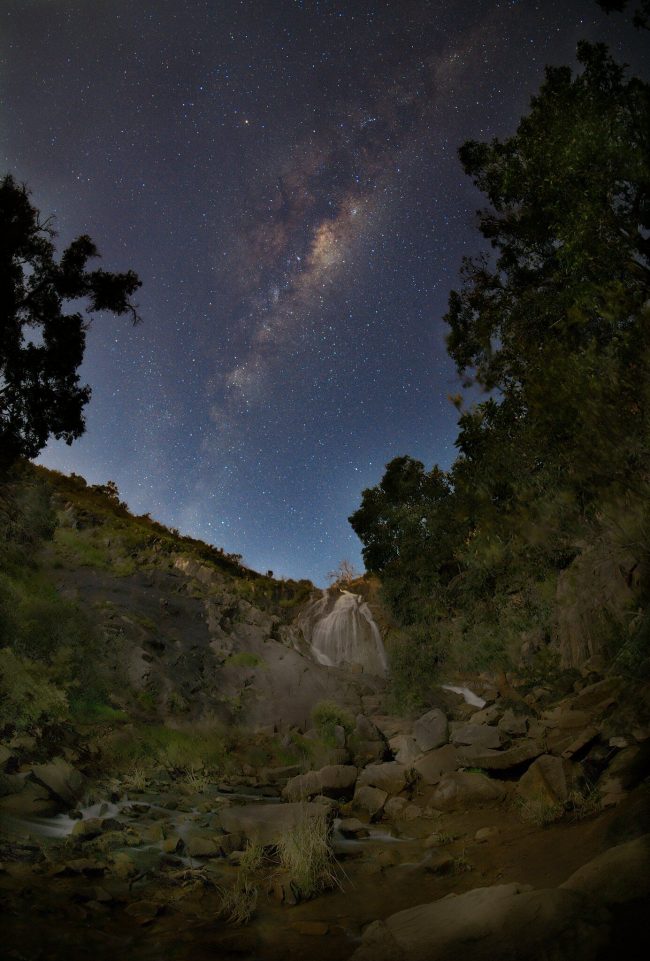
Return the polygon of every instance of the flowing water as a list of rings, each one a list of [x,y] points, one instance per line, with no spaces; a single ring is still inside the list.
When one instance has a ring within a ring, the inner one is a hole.
[[[333,667],[360,664],[367,673],[383,676],[387,673],[387,660],[380,633],[368,605],[360,596],[342,589],[335,600],[330,592],[324,591],[322,598],[318,600],[312,614],[314,622],[311,634],[311,649],[315,659],[323,665]]]

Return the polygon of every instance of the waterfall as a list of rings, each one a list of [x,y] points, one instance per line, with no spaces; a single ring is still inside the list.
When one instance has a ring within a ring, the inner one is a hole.
[[[320,663],[329,667],[360,664],[367,673],[384,676],[387,672],[387,660],[380,633],[368,605],[361,596],[342,589],[337,597],[326,591],[309,612],[311,627],[309,640],[313,656]]]

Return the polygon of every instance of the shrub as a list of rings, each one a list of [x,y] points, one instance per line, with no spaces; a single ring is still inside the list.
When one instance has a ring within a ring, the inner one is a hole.
[[[310,815],[305,807],[300,818],[292,830],[288,831],[277,843],[276,850],[281,869],[287,873],[299,891],[302,898],[309,898],[340,883],[335,870],[335,861],[329,841],[329,829],[326,812],[322,814]]]
[[[354,728],[354,720],[350,713],[332,701],[322,700],[312,710],[312,722],[325,743],[332,746],[336,743],[336,734],[335,729],[338,725],[343,728],[346,734],[350,734]]]
[[[46,667],[27,658],[21,658],[7,647],[0,651],[0,726],[5,727],[10,726],[18,731],[29,731],[38,727],[64,720],[68,714],[68,703],[66,693],[52,683]]]

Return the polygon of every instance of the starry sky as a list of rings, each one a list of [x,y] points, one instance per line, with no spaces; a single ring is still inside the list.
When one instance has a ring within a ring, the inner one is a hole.
[[[85,436],[70,447],[54,441],[41,455],[44,465],[100,483],[112,478],[132,509],[243,556],[249,566],[281,576],[310,578],[320,585],[344,557],[361,569],[360,546],[347,521],[365,487],[378,483],[387,460],[404,453],[447,467],[454,460],[457,415],[447,396],[458,391],[458,380],[445,350],[443,317],[450,288],[457,285],[461,258],[480,249],[475,212],[483,201],[459,166],[456,149],[463,141],[511,134],[543,78],[544,65],[574,63],[577,39],[605,40],[617,58],[639,67],[644,41],[621,16],[608,17],[590,0],[52,0],[3,0],[0,4],[0,169],[29,184],[36,207],[55,218],[61,245],[87,232],[101,250],[105,269],[136,269],[144,284],[137,298],[144,322],[137,327],[108,315],[93,320],[81,376],[93,386]]]

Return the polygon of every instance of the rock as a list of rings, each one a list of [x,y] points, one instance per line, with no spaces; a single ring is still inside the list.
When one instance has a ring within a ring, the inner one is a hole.
[[[89,818],[81,820],[77,820],[72,829],[71,836],[78,838],[83,841],[90,840],[99,836],[102,832],[102,819],[98,817],[94,818]]]
[[[527,732],[528,718],[521,714],[515,714],[513,710],[509,709],[503,715],[498,723],[498,730],[506,735],[513,736],[525,736]]]
[[[58,869],[54,872],[56,876],[82,875],[85,877],[93,877],[102,876],[106,870],[106,865],[102,862],[86,858],[68,860]]]
[[[144,925],[152,923],[161,912],[161,906],[155,902],[146,900],[141,900],[129,904],[125,909],[125,913],[134,918],[139,924]]]
[[[282,792],[283,797],[292,802],[310,798],[319,794],[335,798],[348,797],[352,795],[358,772],[356,767],[352,765],[328,765],[317,771],[308,772],[289,779]]]
[[[565,759],[549,755],[542,755],[535,760],[519,780],[516,790],[518,796],[529,801],[540,801],[550,804],[562,803],[567,800],[572,786],[573,777],[571,765]]]
[[[454,873],[455,867],[455,860],[453,856],[431,849],[420,865],[427,873],[439,876],[447,876]]]
[[[7,770],[14,758],[14,755],[10,749],[3,744],[0,744],[0,771],[4,771]]]
[[[384,809],[384,815],[390,819],[396,819],[400,818],[403,811],[408,805],[407,799],[402,797],[392,797],[386,803]]]
[[[415,721],[413,725],[413,736],[421,752],[430,751],[447,743],[449,727],[447,718],[441,709],[435,708]]]
[[[340,821],[338,825],[338,829],[344,838],[352,838],[365,837],[369,836],[369,832],[366,826],[360,820],[353,818],[345,818]]]
[[[637,786],[648,774],[650,770],[650,742],[645,741],[641,744],[623,749],[614,758],[597,782],[597,787],[601,795],[603,807],[608,807],[618,803],[624,798],[628,791]]]
[[[242,835],[249,840],[256,840],[265,845],[276,844],[280,837],[295,830],[307,819],[318,818],[324,825],[327,821],[327,811],[324,806],[316,803],[301,802],[281,804],[252,804],[231,807],[220,811],[217,817],[226,832]]]
[[[571,875],[560,887],[578,891],[610,906],[623,904],[650,896],[650,833],[612,848],[588,862]]]
[[[459,762],[464,766],[481,768],[485,770],[504,771],[518,767],[544,753],[542,746],[536,741],[532,739],[524,739],[516,743],[514,747],[501,751],[492,751],[475,746],[458,749]]]
[[[365,785],[361,785],[356,788],[353,800],[354,805],[366,811],[373,819],[378,817],[381,813],[388,798],[387,792],[371,786]]]
[[[214,840],[198,836],[188,838],[187,845],[187,852],[190,857],[195,858],[213,858],[221,855],[221,850]]]
[[[502,801],[506,795],[506,790],[500,783],[493,781],[481,774],[461,772],[454,772],[444,776],[436,788],[430,802],[430,806],[437,810],[449,811],[461,809],[468,806],[473,806]]]
[[[173,854],[181,852],[185,846],[183,839],[176,835],[172,835],[163,840],[161,846],[162,851],[167,854]]]
[[[539,961],[543,958],[555,961],[593,961],[609,939],[609,916],[606,910],[592,902],[579,892],[561,889],[533,891],[530,886],[512,883],[473,890],[399,912],[388,917],[385,922],[376,922],[364,931],[361,945],[352,955],[353,961],[458,961],[472,957],[470,961],[493,961],[506,958],[521,961]]]
[[[126,880],[137,874],[137,867],[129,855],[124,852],[118,852],[113,857],[113,862],[111,868],[111,873],[121,880]]]
[[[489,749],[498,749],[501,744],[501,738],[498,729],[488,725],[460,722],[452,722],[450,729],[450,735],[449,739],[452,744],[458,747],[463,746],[476,746]]]
[[[412,732],[413,724],[408,719],[391,715],[374,715],[373,722],[384,738],[389,739],[401,734],[406,734],[410,735]]]
[[[65,805],[72,806],[81,795],[84,784],[84,777],[64,759],[60,757],[46,764],[33,766],[29,776],[32,780],[45,788],[54,799]]]
[[[564,758],[571,758],[587,746],[599,736],[599,729],[593,726],[589,726],[580,732],[578,736],[572,739],[568,745],[562,750],[561,755]],[[551,742],[554,740],[551,737]]]
[[[475,831],[474,840],[478,843],[485,843],[492,838],[497,837],[500,833],[499,828],[492,826],[488,826]]]
[[[472,715],[472,724],[485,724],[492,725],[497,724],[504,712],[502,708],[497,704],[489,704],[488,706],[476,712]]]
[[[27,779],[24,775],[5,775],[0,775],[0,813],[8,814],[20,818],[26,818],[51,815],[56,813],[59,807],[58,803],[43,786]]]
[[[404,821],[411,821],[416,820],[424,816],[424,812],[420,806],[414,803],[410,803],[401,811],[401,819]]]
[[[422,753],[413,737],[409,735],[399,734],[390,739],[389,746],[394,755],[397,762],[407,765],[411,765]]]
[[[385,763],[368,765],[359,775],[357,783],[359,787],[367,785],[385,791],[387,795],[396,796],[406,787],[408,779],[408,768],[398,762],[394,761]]]
[[[443,775],[457,770],[459,766],[459,759],[457,750],[451,743],[427,753],[412,765],[424,782],[429,785],[434,785],[438,783]]]

